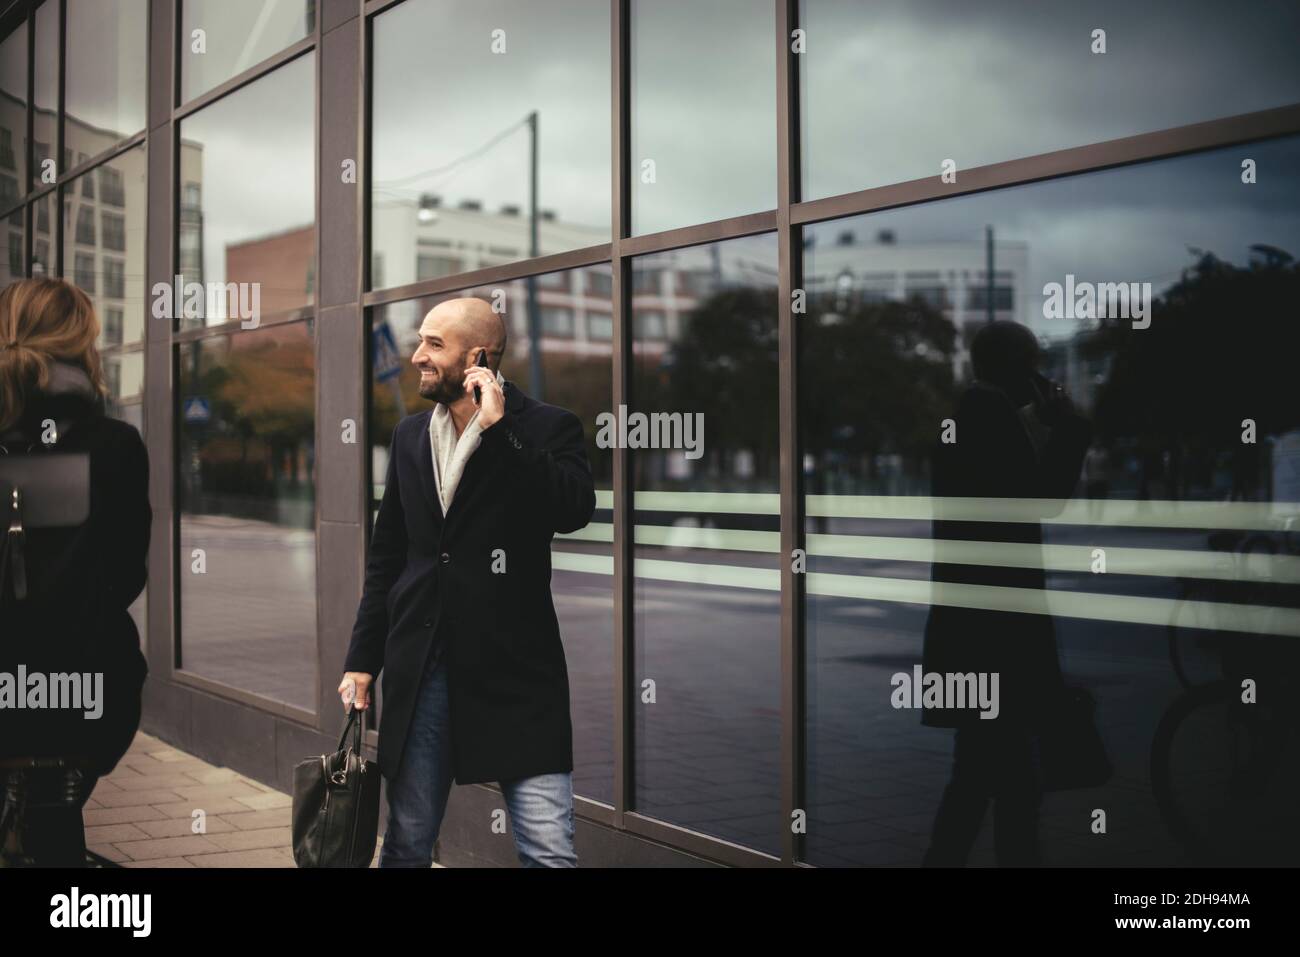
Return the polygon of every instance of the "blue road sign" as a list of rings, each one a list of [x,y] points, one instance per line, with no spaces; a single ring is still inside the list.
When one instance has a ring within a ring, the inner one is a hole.
[[[189,423],[204,424],[210,421],[211,415],[209,401],[204,397],[191,397],[184,400],[183,411],[184,420]]]
[[[391,328],[386,321],[381,323],[372,330],[373,379],[378,382],[386,382],[400,375],[403,365]]]

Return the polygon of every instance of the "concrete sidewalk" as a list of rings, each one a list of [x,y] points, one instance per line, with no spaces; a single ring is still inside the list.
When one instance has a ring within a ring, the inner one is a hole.
[[[228,769],[214,766],[140,731],[112,774],[100,779],[83,812],[87,850],[127,867],[296,867],[291,850],[291,797]],[[381,836],[371,866],[376,867]]]

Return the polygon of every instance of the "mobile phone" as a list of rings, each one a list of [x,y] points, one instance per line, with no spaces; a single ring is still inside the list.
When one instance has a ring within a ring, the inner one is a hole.
[[[476,365],[480,367],[488,367],[486,350],[480,348],[476,362]],[[476,405],[481,404],[481,387],[475,386],[473,390],[474,398]]]

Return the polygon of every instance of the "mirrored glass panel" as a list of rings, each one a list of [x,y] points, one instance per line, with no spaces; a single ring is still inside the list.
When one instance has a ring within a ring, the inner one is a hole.
[[[142,131],[146,125],[148,12],[148,0],[117,0],[109,5],[98,0],[67,0],[65,105],[66,113],[64,170],[86,158],[94,157],[120,140]]]
[[[1300,6],[1286,0],[1253,4],[1248,12],[1216,0],[1095,0],[1086,4],[1063,0],[983,0],[979,4],[958,0],[800,0],[799,20],[808,37],[806,51],[795,57],[800,72],[803,199],[812,199],[933,176],[951,159],[959,183],[962,169],[1299,102],[1300,72],[1293,39],[1300,33]]]
[[[66,276],[90,294],[101,322],[100,349],[142,342],[146,315],[144,289],[145,261],[145,215],[147,200],[145,149],[143,144],[71,181],[64,189],[64,259]]]
[[[56,210],[56,193],[52,190],[31,203],[33,244],[32,251],[31,276],[56,276],[57,233],[59,222]],[[73,263],[68,263],[65,267],[68,278],[72,278]],[[87,282],[93,284],[95,280],[92,264]]]
[[[608,242],[610,222],[610,5],[602,0],[572,0],[543,4],[409,0],[377,16],[373,23],[371,218],[371,288],[390,287]]]
[[[1294,814],[1297,756],[1289,703],[1300,688],[1300,411],[1292,366],[1300,348],[1294,305],[1300,273],[1300,139],[1291,137],[819,224],[805,231],[800,404],[808,561],[806,613],[808,860],[818,865],[1029,864],[1140,866],[1206,863],[1291,864],[1300,859],[1300,831]],[[1090,758],[1094,727],[1114,773]],[[1107,809],[1106,839],[1093,832],[1095,808]]]
[[[52,165],[43,166],[45,160],[54,158],[57,139],[58,81],[58,0],[46,0],[35,12],[35,32],[33,141],[36,158],[33,176],[38,186],[53,183],[58,172]]]
[[[311,710],[316,706],[316,550],[314,485],[315,351],[312,323],[303,322],[201,339],[177,347],[176,417],[178,433],[176,475],[179,516],[178,560],[181,668],[240,689]]]
[[[0,260],[0,287],[25,275],[24,248],[24,207],[19,207],[0,221],[0,235],[4,236],[3,256]]]
[[[27,88],[27,24],[23,22],[0,41],[0,210],[6,210],[27,193],[26,122]]]
[[[144,353],[138,350],[129,352],[115,351],[101,354],[102,367],[109,393],[107,397],[106,414],[128,422],[144,435],[143,409],[144,387]],[[148,637],[147,630],[148,585],[129,607],[129,612],[136,625],[140,638],[141,648],[147,652]],[[105,318],[100,314],[101,324]]]
[[[609,437],[629,448],[634,482],[634,751],[636,812],[772,854],[780,854],[779,527],[777,333],[777,242],[771,234],[646,256],[633,261],[633,375],[631,408],[618,410]]]
[[[631,144],[628,169],[632,195],[632,234],[650,233],[771,209],[776,206],[775,20],[773,4],[759,0],[718,0],[705,4],[681,0],[631,0],[630,11]]]
[[[529,321],[529,281],[521,280],[384,306],[371,312],[371,353],[372,521],[382,495],[393,428],[403,416],[423,412],[432,405],[418,393],[419,376],[409,361],[419,343],[418,329],[425,315],[442,300],[475,295],[490,301],[499,290],[507,329],[507,350],[500,372],[528,395],[573,411],[585,425],[588,459],[594,474],[597,504],[591,523],[577,532],[557,535],[552,544],[552,592],[565,653],[570,688],[574,757],[573,788],[578,796],[612,805],[614,774],[612,483],[613,449],[597,441],[599,417],[610,412],[612,399],[610,266],[602,265],[549,274],[535,278],[536,319]]]
[[[270,316],[310,304],[314,299],[315,224],[314,131],[314,54],[306,54],[181,121],[179,138],[178,265],[185,282],[201,282],[206,295],[200,308],[178,308],[185,296],[173,297],[181,328],[215,325],[238,318],[250,326],[255,316]]]
[[[316,31],[317,0],[182,0],[181,7],[180,57],[182,102],[189,101],[250,68]]]

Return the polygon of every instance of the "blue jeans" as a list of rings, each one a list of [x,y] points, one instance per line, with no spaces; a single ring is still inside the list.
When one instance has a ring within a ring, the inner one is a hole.
[[[378,866],[429,868],[452,783],[450,719],[446,662],[432,653],[423,677],[398,773],[387,784],[389,816]],[[577,867],[574,849],[574,804],[570,772],[544,774],[500,782],[509,814],[517,855],[523,867]]]

